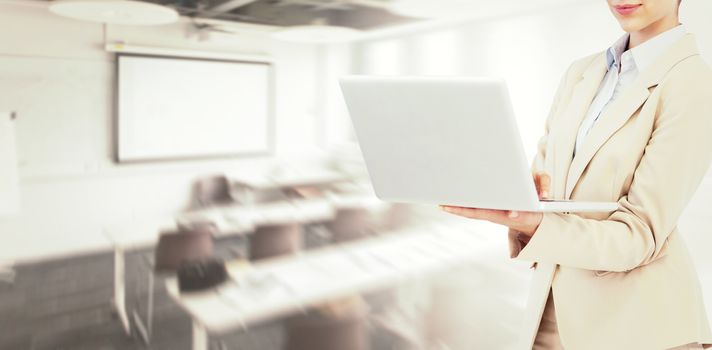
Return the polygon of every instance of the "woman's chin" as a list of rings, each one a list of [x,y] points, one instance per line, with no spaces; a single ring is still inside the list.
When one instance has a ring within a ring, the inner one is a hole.
[[[628,33],[635,32],[639,31],[645,27],[645,24],[640,21],[638,21],[634,19],[629,19],[627,20],[619,20],[619,23],[621,27],[624,31]]]

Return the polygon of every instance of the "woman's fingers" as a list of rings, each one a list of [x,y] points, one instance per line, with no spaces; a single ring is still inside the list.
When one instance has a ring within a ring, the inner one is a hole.
[[[471,208],[441,205],[440,208],[445,211],[452,214],[472,219],[484,220],[511,228],[526,234],[533,235],[543,218],[543,214],[538,212],[533,212],[489,209]]]
[[[472,219],[484,220],[505,225],[514,221],[518,220],[520,216],[520,212],[514,211],[500,210],[462,207],[450,206],[439,206],[446,212]]]
[[[536,189],[540,199],[549,198],[551,187],[551,178],[547,173],[543,172],[533,172],[533,176],[535,184]]]
[[[541,191],[540,194],[541,198],[549,198],[549,195],[551,187],[551,179],[549,175],[545,173],[541,173],[539,183],[540,181],[540,187]]]
[[[537,193],[541,199],[541,193],[539,177],[540,177],[540,173],[538,172],[532,172],[532,175],[535,186]]]

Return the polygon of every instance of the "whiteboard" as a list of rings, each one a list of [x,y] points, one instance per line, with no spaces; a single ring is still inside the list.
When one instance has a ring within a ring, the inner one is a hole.
[[[118,58],[117,101],[117,161],[127,162],[214,157],[226,157],[270,152],[272,143],[271,118],[272,91],[271,65],[267,63],[120,54]]]

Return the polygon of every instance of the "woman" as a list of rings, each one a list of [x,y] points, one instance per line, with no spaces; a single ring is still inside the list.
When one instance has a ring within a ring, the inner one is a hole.
[[[540,197],[619,202],[618,210],[607,213],[542,213],[489,210],[473,208],[443,207],[448,212],[474,219],[486,220],[508,226],[511,256],[534,262],[535,273],[525,321],[524,348],[545,349],[602,350],[625,349],[699,349],[712,343],[712,333],[706,317],[698,279],[675,224],[703,178],[712,160],[712,72],[698,53],[693,34],[687,34],[678,20],[679,0],[608,0],[608,6],[627,34],[606,51],[575,61],[563,77],[532,167]]]

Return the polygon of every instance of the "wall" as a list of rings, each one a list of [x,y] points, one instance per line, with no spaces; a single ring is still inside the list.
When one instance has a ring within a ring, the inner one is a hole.
[[[572,61],[606,48],[623,33],[604,3],[600,1],[576,0],[564,5],[544,7],[537,10],[501,15],[481,20],[445,25],[404,35],[395,35],[357,43],[348,50],[341,46],[333,46],[328,52],[331,58],[327,70],[333,70],[332,84],[339,75],[353,73],[358,74],[403,75],[407,74],[493,76],[505,78],[508,82],[525,145],[533,145],[538,140],[556,87],[562,74]],[[712,11],[712,3],[704,0],[686,0],[681,11],[681,20],[691,32],[697,34],[700,49],[707,59],[712,63],[712,22],[708,21]],[[342,102],[339,95],[334,97],[332,111],[335,116],[332,124],[348,124],[348,119],[343,119]],[[351,139],[337,126],[331,126],[333,138]],[[533,147],[527,152],[533,157]]]
[[[235,37],[222,36],[220,41],[201,42],[187,34],[185,23],[147,28],[94,24],[62,18],[49,13],[44,2],[26,1],[0,1],[0,111],[18,111],[16,127],[21,189],[21,212],[18,216],[0,219],[0,234],[4,237],[3,246],[11,250],[12,244],[32,245],[36,252],[51,252],[101,244],[103,228],[114,224],[170,215],[184,208],[189,198],[191,183],[197,176],[226,171],[252,171],[271,164],[271,159],[257,158],[127,165],[115,165],[112,160],[112,120],[114,72],[113,56],[103,51],[104,42],[122,41],[135,45],[262,55],[269,57],[276,63],[276,155],[309,153],[317,147],[317,108],[315,104],[316,48],[308,45],[293,45],[271,41],[267,35],[247,30]]]
[[[0,112],[0,170],[0,201],[0,217],[17,214],[18,208],[18,198],[19,186],[17,172],[17,168],[14,117],[11,113],[5,112]]]

